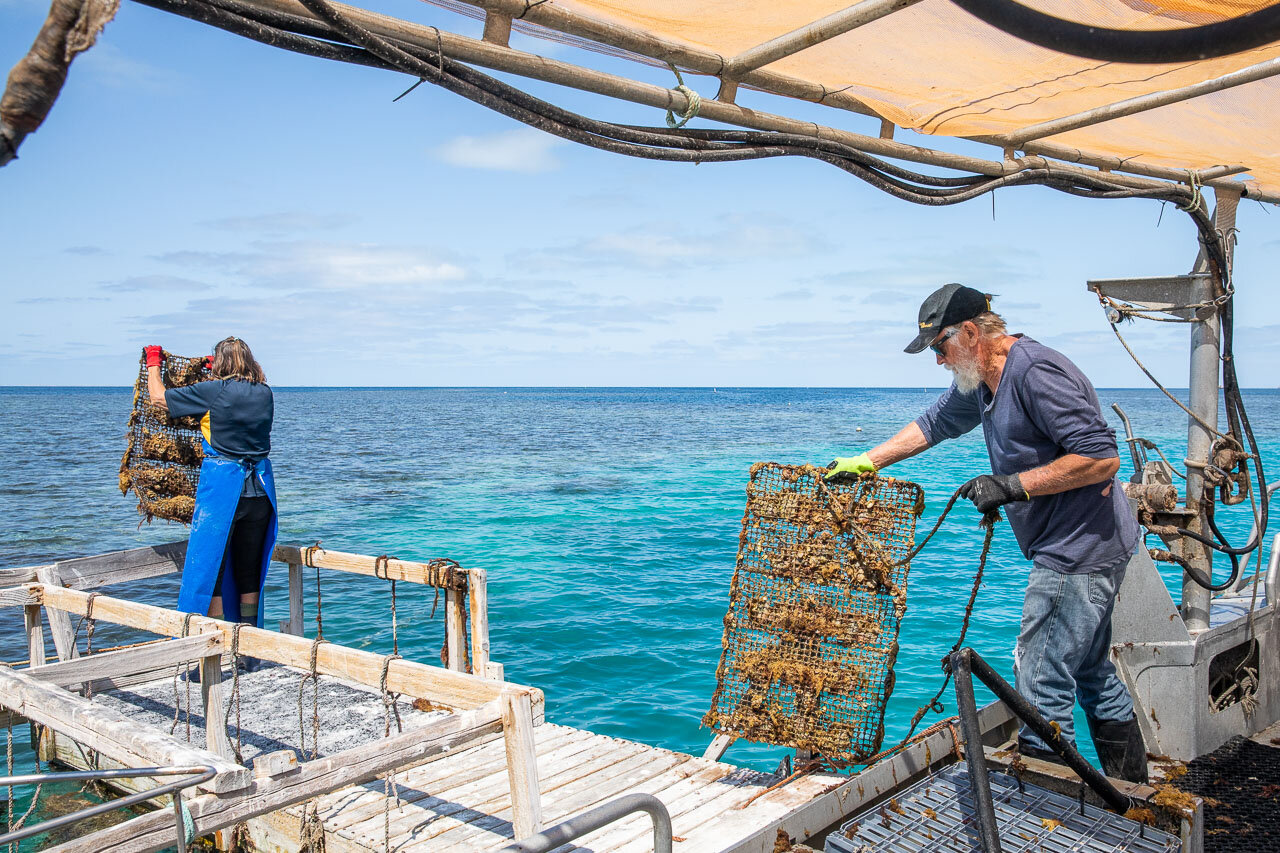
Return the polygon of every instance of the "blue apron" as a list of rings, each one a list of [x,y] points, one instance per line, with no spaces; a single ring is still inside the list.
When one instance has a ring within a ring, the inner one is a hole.
[[[250,470],[272,503],[273,511],[261,559],[261,584],[265,581],[278,530],[278,510],[271,463],[268,457],[256,462],[219,455],[206,441],[203,445],[204,452],[177,608],[186,613],[207,614],[220,571],[222,576],[220,593],[225,614],[238,614],[239,594],[231,564],[228,545],[235,512]],[[260,595],[256,626],[262,623],[263,599]]]

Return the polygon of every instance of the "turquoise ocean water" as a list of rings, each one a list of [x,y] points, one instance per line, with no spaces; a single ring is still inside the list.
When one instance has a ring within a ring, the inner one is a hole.
[[[413,559],[447,556],[489,572],[492,657],[505,664],[508,679],[545,690],[548,720],[682,751],[700,752],[712,735],[698,724],[709,705],[750,465],[761,460],[823,463],[882,442],[931,403],[942,389],[491,389],[283,389],[277,389],[273,455],[281,507],[281,541]],[[91,388],[0,388],[0,566],[15,566],[186,538],[184,526],[162,522],[139,528],[135,504],[115,487],[132,390]],[[888,706],[885,746],[899,741],[912,714],[940,685],[939,661],[955,640],[981,543],[976,511],[965,502],[911,567],[895,689]],[[968,641],[1008,677],[1027,567],[1006,525],[999,527]],[[386,583],[330,573],[322,577],[326,639],[385,653],[392,649]],[[953,490],[967,478],[989,470],[980,431],[889,469],[924,486],[927,504],[918,532],[927,532]],[[1139,433],[1157,441],[1172,461],[1185,453],[1185,416],[1155,390],[1100,390],[1099,395],[1114,426],[1121,425],[1107,405],[1120,402]],[[432,594],[400,584],[400,653],[425,662],[438,662],[444,607],[431,619]],[[1280,448],[1280,391],[1249,391],[1245,398],[1265,454]],[[111,588],[109,593],[170,606],[176,599],[176,581],[166,578]],[[20,611],[0,610],[0,658],[24,659]],[[772,771],[783,751],[739,742],[726,755],[733,762]],[[268,625],[287,616],[284,568],[274,565],[266,588]],[[1249,528],[1248,507],[1222,512],[1229,535],[1242,542]],[[114,634],[100,626],[95,643],[108,646]],[[313,616],[314,593],[308,576],[308,617]],[[1122,447],[1122,477],[1132,468]]]

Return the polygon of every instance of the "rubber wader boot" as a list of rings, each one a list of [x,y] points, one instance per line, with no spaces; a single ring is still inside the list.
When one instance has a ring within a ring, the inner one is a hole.
[[[1096,721],[1090,718],[1088,724],[1103,771],[1106,776],[1144,784],[1148,782],[1148,772],[1145,747],[1138,723],[1135,716],[1125,721]]]
[[[239,622],[250,627],[257,627],[258,603],[248,604],[242,602],[240,606],[240,617]],[[261,659],[243,654],[240,658],[240,666],[245,673],[260,671],[264,663]]]

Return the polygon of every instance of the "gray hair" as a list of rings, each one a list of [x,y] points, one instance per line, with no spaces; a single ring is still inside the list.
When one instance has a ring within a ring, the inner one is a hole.
[[[997,313],[990,311],[986,311],[971,320],[977,327],[982,336],[988,338],[1001,337],[1007,333],[1006,321]]]

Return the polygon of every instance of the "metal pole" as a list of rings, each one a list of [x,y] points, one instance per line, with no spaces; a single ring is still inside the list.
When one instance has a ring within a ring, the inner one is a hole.
[[[951,666],[954,679],[958,710],[965,742],[965,756],[968,768],[974,809],[976,814],[984,853],[1001,853],[999,830],[996,821],[988,771],[986,764],[971,674],[971,659],[974,655],[968,648],[952,655]]]
[[[503,848],[501,853],[545,853],[638,811],[648,812],[653,822],[653,848],[656,853],[671,853],[673,841],[672,827],[669,813],[663,802],[650,794],[636,793],[623,796],[574,817],[534,835],[525,838]]]
[[[1189,392],[1189,408],[1206,424],[1216,430],[1218,426],[1220,358],[1220,318],[1217,310],[1202,312],[1192,324],[1190,345]],[[1187,508],[1196,512],[1191,529],[1202,534],[1207,528],[1203,506],[1205,491],[1203,465],[1207,463],[1214,435],[1194,418],[1188,418],[1186,501]],[[1206,630],[1209,626],[1211,592],[1203,588],[1184,572],[1181,603],[1182,617],[1189,631]],[[1225,235],[1234,227],[1239,195],[1215,190],[1216,206],[1213,220],[1219,233]],[[1212,549],[1187,537],[1183,542],[1183,557],[1206,577],[1212,577]],[[1190,303],[1212,302],[1219,294],[1217,284],[1209,274],[1192,278]],[[1202,247],[1192,273],[1209,273],[1208,256]]]

